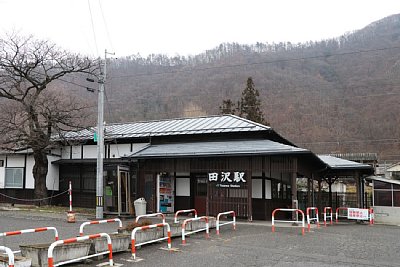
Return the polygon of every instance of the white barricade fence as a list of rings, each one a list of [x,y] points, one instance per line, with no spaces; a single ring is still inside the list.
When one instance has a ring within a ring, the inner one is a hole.
[[[229,224],[233,224],[233,230],[236,230],[236,215],[235,211],[226,211],[228,212],[223,212],[218,214],[217,216],[216,225],[216,234],[219,235],[220,233],[219,228],[220,230],[220,226],[226,225]],[[226,215],[230,215],[228,214],[232,214],[232,221],[224,222],[225,223],[220,223],[220,217]]]
[[[209,221],[207,216],[202,216],[200,217],[187,219],[183,221],[182,226],[182,243],[183,245],[187,243],[186,242],[185,236],[188,235],[202,231],[206,231],[206,238],[209,238]],[[201,221],[199,220],[204,220],[205,222],[205,228],[201,228],[193,231],[187,232],[186,232],[185,228],[187,223],[190,222],[197,221]]]
[[[335,220],[336,218],[336,223],[338,223],[339,218],[348,218],[348,208],[346,207],[339,207],[336,209]],[[345,212],[341,214],[340,211],[345,211]]]
[[[302,229],[302,235],[304,235],[305,231],[305,218],[303,210],[297,209],[279,208],[277,209],[275,209],[272,213],[272,232],[275,232],[275,222],[294,223],[299,223],[301,222],[297,220],[299,219],[293,220],[275,220],[275,214],[277,211],[292,212],[296,212],[296,216],[299,213],[303,214],[302,215],[301,227]],[[297,216],[296,217],[297,219]]]
[[[8,267],[14,267],[14,255],[13,251],[9,248],[4,246],[0,246],[0,251],[4,251],[7,254],[8,258]]]
[[[164,240],[167,240],[168,244],[168,248],[170,251],[171,247],[171,234],[170,225],[167,223],[163,222],[163,223],[148,225],[134,228],[131,235],[131,250],[133,259],[136,259],[136,246],[139,246],[156,242]],[[140,230],[141,231],[154,228],[158,228],[159,227],[163,227],[161,228],[167,227],[167,237],[164,237],[140,243],[136,244],[135,238],[136,232]]]
[[[137,223],[140,221],[138,220],[142,218],[157,217],[161,217],[163,223],[167,222],[165,220],[165,214],[161,213],[153,213],[151,214],[140,215],[136,217],[135,222]]]
[[[338,222],[339,218],[342,217],[346,218],[349,220],[360,220],[369,221],[369,225],[373,225],[374,223],[374,213],[373,208],[368,208],[370,209],[364,208],[356,208],[339,207],[336,211],[336,222]],[[339,214],[340,210],[346,210],[346,214],[344,215]]]
[[[188,209],[186,210],[180,210],[176,211],[174,218],[174,223],[178,223],[178,215],[182,213],[194,213],[194,218],[197,218],[197,210],[195,209]]]
[[[327,223],[327,219],[330,219],[330,223],[332,226],[333,222],[333,216],[332,207],[324,207],[324,224],[325,228],[327,226],[326,221]],[[330,211],[330,212],[328,216],[328,211]]]
[[[109,254],[109,266],[113,266],[112,244],[110,236],[106,233],[101,233],[97,234],[89,235],[79,237],[62,240],[59,240],[52,243],[48,249],[48,267],[53,267],[80,261],[86,259],[106,254]],[[103,252],[98,253],[79,258],[66,261],[57,263],[58,264],[54,264],[53,251],[55,247],[59,245],[80,242],[92,239],[99,238],[103,238],[101,237],[105,237],[107,238],[108,250]]]
[[[27,229],[15,231],[12,231],[0,233],[0,237],[11,236],[15,235],[19,235],[29,233],[33,233],[49,231],[54,231],[55,241],[59,240],[58,232],[56,228],[54,227],[39,227],[41,228]],[[13,251],[13,253],[18,253],[21,251]]]
[[[311,224],[312,221],[315,221],[317,224],[318,229],[320,227],[319,222],[319,217],[318,208],[316,207],[308,207],[306,210],[307,224],[308,232],[310,232]],[[312,217],[310,213],[312,213],[313,209],[315,212],[315,217]]]
[[[94,225],[107,223],[111,223],[118,222],[119,226],[118,225],[118,229],[122,229],[122,221],[118,218],[113,218],[115,219],[110,219],[94,221],[85,222],[80,225],[79,234],[81,236],[83,236],[84,235],[83,230],[85,226],[90,225]]]

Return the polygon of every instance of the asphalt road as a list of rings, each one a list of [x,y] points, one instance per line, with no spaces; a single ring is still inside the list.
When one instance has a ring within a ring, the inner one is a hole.
[[[367,224],[345,223],[327,227],[313,228],[311,232],[301,236],[299,229],[284,227],[277,227],[276,232],[272,234],[270,225],[264,222],[256,223],[238,223],[237,231],[233,231],[230,225],[222,226],[220,238],[216,236],[214,228],[211,232],[210,239],[205,239],[204,233],[199,233],[187,238],[187,245],[182,247],[180,238],[173,239],[172,244],[173,248],[178,248],[178,252],[169,252],[161,249],[167,246],[166,242],[147,245],[137,250],[137,257],[143,260],[134,263],[129,252],[114,254],[114,262],[126,266],[270,266],[400,266],[400,227],[379,225],[369,226]],[[10,231],[36,227],[55,226],[59,231],[60,239],[78,236],[80,223],[86,220],[87,216],[78,216],[78,222],[74,224],[66,223],[66,215],[19,211],[0,211],[0,231]],[[0,237],[0,244],[17,249],[19,244],[52,242],[53,238],[52,233],[35,233],[18,236]],[[92,233],[103,231],[111,232],[115,231],[117,225],[111,225],[89,226],[85,232]],[[107,261],[106,259],[83,264],[74,264],[71,266],[95,266]]]

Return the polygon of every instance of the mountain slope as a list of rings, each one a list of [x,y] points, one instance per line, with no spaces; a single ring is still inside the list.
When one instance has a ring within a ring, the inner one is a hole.
[[[229,98],[235,101],[239,99],[247,78],[251,76],[261,96],[263,109],[267,119],[275,129],[290,140],[317,153],[346,152],[378,152],[381,159],[392,160],[400,160],[400,117],[400,15],[394,15],[368,25],[363,29],[333,39],[302,44],[281,43],[277,44],[266,44],[258,43],[253,45],[223,44],[202,54],[190,57],[178,57],[170,58],[160,55],[154,55],[144,58],[138,55],[110,62],[107,90],[107,94],[113,115],[106,120],[110,121],[127,121],[157,119],[219,113],[218,108],[223,99]]]

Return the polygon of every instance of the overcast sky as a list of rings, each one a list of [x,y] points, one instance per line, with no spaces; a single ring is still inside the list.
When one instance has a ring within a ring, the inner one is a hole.
[[[170,55],[194,55],[215,47],[224,42],[236,42],[244,44],[251,44],[257,42],[273,42],[288,41],[295,42],[314,41],[338,36],[350,31],[360,29],[372,22],[393,14],[400,14],[400,0],[287,0],[281,1],[261,0],[96,0],[0,0],[0,25],[1,35],[7,32],[18,31],[24,34],[32,34],[41,39],[49,39],[63,48],[79,53],[97,56],[103,55],[105,49],[116,52],[117,57],[140,53],[143,57],[150,53],[162,53]]]

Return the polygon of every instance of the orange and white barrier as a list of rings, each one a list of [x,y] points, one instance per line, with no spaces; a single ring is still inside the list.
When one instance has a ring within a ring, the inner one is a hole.
[[[95,221],[85,222],[80,225],[79,235],[82,236],[84,235],[83,232],[84,227],[88,225],[94,225],[108,223],[118,222],[119,224],[118,230],[122,228],[122,222],[119,218],[115,218],[113,219],[101,220]]]
[[[69,182],[69,188],[68,192],[69,196],[69,212],[72,212],[72,184],[70,180]]]
[[[167,222],[165,220],[165,214],[161,213],[153,213],[151,214],[140,215],[136,217],[135,222],[137,223],[140,221],[138,220],[142,218],[155,217],[161,217],[163,223]]]
[[[17,231],[13,231],[0,233],[0,237],[6,236],[19,235],[28,233],[32,233],[48,231],[54,231],[55,241],[59,240],[58,232],[56,228],[54,227],[40,227],[42,228],[26,229]],[[20,252],[18,251],[14,251],[14,253]]]
[[[217,216],[216,225],[216,234],[219,235],[220,233],[219,228],[220,230],[220,226],[226,225],[229,224],[233,224],[233,230],[236,230],[236,215],[235,211],[226,211],[228,212],[223,212],[218,214]],[[232,214],[232,221],[229,221],[224,223],[220,223],[220,217],[224,215],[230,215],[228,214]]]
[[[14,255],[13,251],[9,248],[4,246],[0,246],[0,251],[4,251],[7,254],[8,258],[8,267],[14,267]]]
[[[56,228],[54,227],[40,227],[42,228],[26,229],[17,231],[13,231],[0,233],[0,237],[5,236],[19,235],[29,233],[41,232],[48,231],[54,231],[55,239],[57,241],[59,237],[58,236],[58,232]]]
[[[312,221],[316,221],[318,229],[320,227],[319,222],[319,217],[318,208],[316,207],[308,207],[306,210],[307,223],[308,227],[308,232],[310,232],[311,224]],[[315,212],[315,217],[310,217],[310,211],[311,211],[314,210]]]
[[[294,220],[275,220],[275,214],[277,211],[292,212],[296,212],[296,214],[301,213],[302,215],[302,222],[301,220],[302,226],[302,235],[304,235],[305,231],[305,218],[304,213],[302,210],[298,209],[293,209],[281,208],[277,208],[279,209],[275,209],[272,213],[272,232],[275,232],[275,222],[294,223],[299,223],[298,219]]]
[[[156,224],[143,226],[134,228],[131,235],[131,250],[133,259],[136,259],[136,246],[140,246],[146,244],[152,243],[160,241],[165,240],[167,239],[168,245],[168,249],[171,249],[171,234],[170,225],[167,223],[163,222],[163,223]],[[158,228],[159,227],[163,227],[161,228],[167,227],[167,237],[163,237],[161,238],[148,241],[137,244],[136,245],[135,236],[137,231],[142,230],[150,229],[154,228]]]
[[[324,207],[324,224],[325,228],[327,226],[326,221],[327,223],[327,219],[330,219],[330,223],[332,226],[333,222],[333,216],[332,207]],[[330,211],[330,212],[328,216],[328,211]]]
[[[209,221],[207,216],[202,216],[200,217],[187,219],[183,221],[182,226],[182,243],[183,245],[187,243],[186,242],[185,236],[188,235],[202,231],[206,231],[206,238],[209,238]],[[199,221],[204,219],[205,223],[205,228],[203,228],[196,230],[188,232],[186,232],[185,227],[186,229],[186,225],[188,222]]]
[[[180,210],[176,211],[174,218],[174,223],[178,223],[178,215],[182,213],[194,213],[194,218],[197,218],[197,210],[195,209],[188,209],[186,210]]]
[[[98,234],[88,235],[79,237],[56,241],[51,244],[48,249],[48,267],[52,267],[66,264],[75,262],[94,257],[106,254],[109,254],[109,266],[113,266],[112,244],[111,239],[109,235],[105,233],[100,233]],[[98,238],[102,238],[100,237],[105,237],[107,238],[108,250],[103,252],[98,253],[79,258],[66,261],[57,263],[58,264],[54,265],[53,252],[54,248],[59,245],[63,244],[67,244],[85,241],[88,240]]]
[[[373,225],[374,223],[374,212],[373,208],[370,208],[369,213],[370,218],[369,223],[369,225]]]
[[[346,207],[338,207],[336,210],[335,220],[337,224],[338,222],[340,217],[341,218],[348,218],[348,208]],[[342,211],[346,211],[345,212],[344,214],[340,214],[341,209]]]

